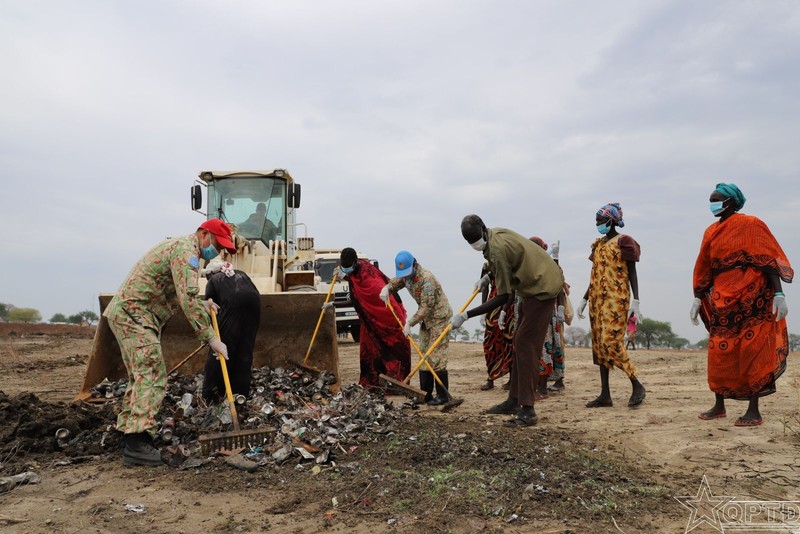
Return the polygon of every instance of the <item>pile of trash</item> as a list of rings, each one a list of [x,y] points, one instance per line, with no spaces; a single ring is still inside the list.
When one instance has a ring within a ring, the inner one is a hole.
[[[253,368],[250,399],[240,395],[235,399],[237,412],[242,430],[253,429],[265,430],[265,437],[240,453],[249,466],[279,465],[291,461],[327,464],[336,460],[337,455],[352,452],[361,444],[378,440],[393,433],[396,423],[407,415],[392,406],[379,391],[370,392],[356,384],[348,385],[335,394],[330,390],[336,379],[330,372],[310,373],[297,368]],[[202,398],[203,374],[191,375],[180,375],[170,379],[162,407],[156,417],[159,428],[155,445],[162,447],[162,456],[169,465],[191,467],[199,465],[198,460],[206,457],[198,440],[200,436],[234,430],[227,401],[209,406]],[[112,400],[123,396],[127,385],[125,380],[114,382],[104,382],[92,389],[92,397]]]

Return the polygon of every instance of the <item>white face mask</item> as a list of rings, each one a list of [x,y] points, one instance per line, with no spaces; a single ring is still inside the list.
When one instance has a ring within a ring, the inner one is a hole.
[[[486,242],[482,237],[480,239],[469,245],[475,250],[478,251],[483,251],[486,247]]]

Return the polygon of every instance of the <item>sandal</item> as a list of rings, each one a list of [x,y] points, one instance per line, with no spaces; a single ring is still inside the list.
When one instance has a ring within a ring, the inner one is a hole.
[[[613,401],[609,400],[602,400],[599,398],[593,400],[586,403],[586,407],[590,408],[601,407],[613,407]]]
[[[534,415],[529,415],[518,413],[515,417],[505,422],[503,426],[510,427],[533,426],[538,423],[538,416]]]
[[[485,383],[480,386],[480,390],[485,391],[486,391],[490,390],[494,388],[494,385],[493,380],[488,379]]]
[[[740,417],[735,421],[735,426],[740,427],[753,427],[758,426],[763,424],[763,419],[747,420]]]
[[[700,413],[698,416],[699,419],[704,420],[711,420],[721,418],[726,418],[726,412],[713,412],[713,410],[708,410],[708,411]]]

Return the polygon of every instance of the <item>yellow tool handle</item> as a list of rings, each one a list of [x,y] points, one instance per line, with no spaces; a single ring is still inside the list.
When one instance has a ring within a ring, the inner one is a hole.
[[[424,361],[434,350],[449,333],[452,328],[452,323],[448,323],[448,324],[441,334],[429,348],[425,354],[425,358],[418,363],[406,379],[407,384],[410,380],[410,379],[419,369]],[[459,311],[459,313],[463,313],[480,291],[480,288],[476,288],[467,302],[463,305]]]
[[[409,334],[407,337],[417,353],[420,359],[420,362],[424,361],[429,370],[433,375],[435,379],[440,385],[444,386],[425,355],[421,351],[412,337]],[[387,306],[402,329],[404,326],[397,315],[390,301],[387,301]],[[408,385],[416,370],[408,375],[404,381]]]
[[[303,361],[303,364],[306,364],[311,352],[314,343],[323,319],[324,317],[325,309],[323,308],[320,313],[315,329],[310,342],[307,352]],[[330,299],[337,277],[336,273],[334,272],[324,303],[328,303]]]
[[[217,354],[217,357],[220,362],[227,398],[229,403],[232,422],[236,431],[240,431],[240,426],[231,387],[227,369],[226,360],[222,354]],[[213,306],[210,309],[213,328],[217,338],[221,340],[217,321],[216,312]]]

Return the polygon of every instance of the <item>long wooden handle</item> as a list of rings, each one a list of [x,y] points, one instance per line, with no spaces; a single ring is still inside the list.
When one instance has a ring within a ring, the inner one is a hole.
[[[201,350],[209,344],[207,342],[203,342],[200,346],[182,360],[174,367],[168,372],[168,376],[173,373],[181,367],[190,359]]]
[[[429,347],[424,356],[417,364],[406,379],[406,383],[410,382],[411,377],[417,372],[423,363],[432,353],[441,342],[449,333],[452,327],[452,323],[449,323],[440,335],[430,347]],[[480,288],[476,288],[467,302],[463,305],[459,311],[462,314],[480,292]]]
[[[411,335],[406,336],[408,337],[410,343],[414,348],[420,358],[420,362],[424,362],[438,383],[444,388],[444,386],[440,379],[425,355],[424,356],[419,347]],[[390,300],[387,302],[387,306],[398,323],[401,328],[404,328],[404,325],[395,312]],[[409,384],[411,379],[416,371],[416,369],[404,379],[404,383]]]
[[[322,308],[314,331],[306,354],[302,364],[306,364],[311,352],[314,343],[323,319],[324,317],[325,310],[326,309]],[[337,277],[335,271],[330,284],[329,289],[326,295],[325,304],[329,302]]]
[[[231,387],[225,358],[222,354],[218,354],[217,357],[220,362],[227,398],[229,403],[232,421],[235,431],[240,431],[240,426]],[[217,338],[221,340],[217,321],[216,312],[213,306],[210,309],[213,328]]]

